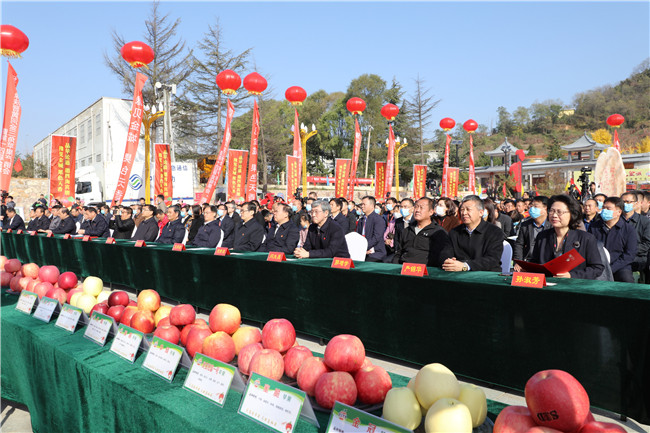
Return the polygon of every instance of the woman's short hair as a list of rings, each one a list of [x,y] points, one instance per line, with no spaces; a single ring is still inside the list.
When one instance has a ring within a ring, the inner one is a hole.
[[[569,229],[574,230],[578,228],[582,215],[582,210],[581,206],[578,201],[569,196],[564,194],[556,195],[551,197],[548,203],[549,211],[555,202],[559,202],[564,203],[567,207],[570,213]]]

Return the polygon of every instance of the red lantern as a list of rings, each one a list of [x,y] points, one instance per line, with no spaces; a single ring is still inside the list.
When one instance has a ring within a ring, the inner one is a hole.
[[[268,84],[266,79],[256,72],[254,72],[247,75],[243,80],[243,84],[249,94],[256,95],[260,95],[267,88]]]
[[[463,128],[469,133],[471,134],[475,132],[478,127],[478,123],[471,119],[469,119],[463,124]]]
[[[22,31],[15,27],[10,25],[0,25],[0,52],[2,56],[14,58],[21,58],[20,54],[28,48],[29,44],[29,40],[25,34]]]
[[[440,122],[440,126],[443,130],[444,131],[448,131],[454,128],[456,123],[452,118],[443,118]]]
[[[355,114],[361,115],[363,111],[364,111],[366,107],[366,103],[363,99],[356,97],[352,97],[354,98],[349,99],[346,104],[347,109],[354,115]]]
[[[384,117],[389,121],[393,121],[398,114],[399,113],[399,109],[396,105],[392,104],[389,103],[382,107],[380,114]]]
[[[297,106],[302,105],[303,101],[305,100],[307,96],[306,91],[302,88],[298,86],[293,86],[288,88],[285,93],[285,97],[292,105]]]
[[[229,95],[236,95],[236,91],[241,85],[241,79],[238,74],[231,70],[224,70],[218,74],[216,78],[216,82],[217,86],[221,89],[224,94]]]
[[[608,125],[614,128],[619,128],[625,120],[623,116],[619,114],[613,114],[608,117],[606,121]]]
[[[146,44],[139,41],[134,41],[126,44],[122,47],[121,52],[122,57],[134,68],[146,67],[154,58],[154,51]]]

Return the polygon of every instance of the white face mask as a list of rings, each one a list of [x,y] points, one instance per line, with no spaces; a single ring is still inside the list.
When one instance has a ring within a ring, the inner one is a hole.
[[[446,214],[446,208],[442,206],[437,206],[436,209],[436,214],[441,217],[444,217]]]
[[[485,219],[489,216],[488,215],[487,209],[484,209],[483,212],[483,219]]]

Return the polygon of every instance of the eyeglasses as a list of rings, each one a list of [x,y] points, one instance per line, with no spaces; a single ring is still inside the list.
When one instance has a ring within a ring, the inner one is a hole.
[[[549,215],[553,215],[555,214],[559,216],[570,213],[570,211],[568,210],[562,210],[554,209],[550,209],[548,212]]]

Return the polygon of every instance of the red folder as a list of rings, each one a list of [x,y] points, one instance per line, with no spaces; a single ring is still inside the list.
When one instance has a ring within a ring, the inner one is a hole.
[[[524,270],[529,272],[542,273],[546,274],[547,276],[551,276],[563,273],[569,272],[577,266],[584,262],[586,260],[577,252],[576,248],[544,264],[540,264],[532,263],[520,260],[514,260],[514,262],[520,266]]]

